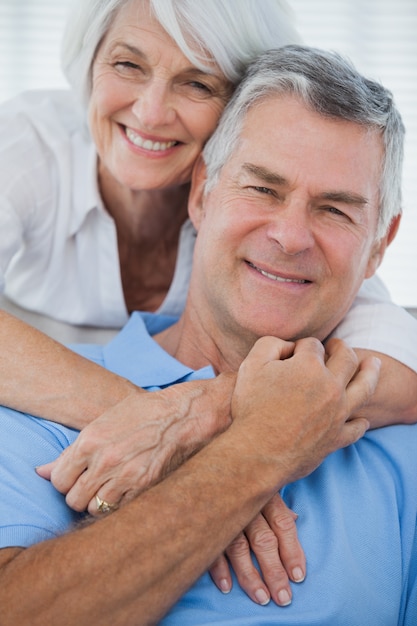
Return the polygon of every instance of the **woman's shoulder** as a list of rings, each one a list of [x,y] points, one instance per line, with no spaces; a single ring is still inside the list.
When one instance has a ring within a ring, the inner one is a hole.
[[[88,161],[91,150],[91,140],[83,128],[83,116],[70,90],[53,91],[40,90],[24,92],[0,105],[0,185],[2,192],[0,203],[0,212],[9,219],[19,219],[32,234],[36,232],[35,224],[44,229],[59,211],[62,215],[64,204],[70,208],[69,200],[74,183],[74,168],[87,169],[84,165]]]
[[[56,140],[67,138],[75,133],[86,132],[85,117],[83,110],[70,90],[33,90],[23,92],[11,99],[4,102],[0,105],[0,133],[5,133],[12,128],[18,127],[27,132],[31,129],[39,134],[43,138],[48,138],[54,136]]]

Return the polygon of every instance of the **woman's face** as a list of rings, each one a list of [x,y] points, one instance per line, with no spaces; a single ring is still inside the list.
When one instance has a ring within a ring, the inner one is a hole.
[[[208,74],[194,67],[158,23],[149,14],[143,2],[135,3],[129,2],[120,11],[99,47],[92,67],[92,93],[89,104],[89,123],[100,161],[100,170],[131,190],[151,190],[167,188],[189,182],[193,165],[204,144],[214,130],[231,92],[231,86],[217,66],[213,64],[214,74]]]

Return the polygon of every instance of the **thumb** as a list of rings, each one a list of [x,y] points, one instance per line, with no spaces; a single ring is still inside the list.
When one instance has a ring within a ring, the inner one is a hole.
[[[56,460],[49,463],[39,466],[35,468],[36,473],[41,477],[48,480],[51,480],[51,475],[54,468],[57,462],[57,460]]]

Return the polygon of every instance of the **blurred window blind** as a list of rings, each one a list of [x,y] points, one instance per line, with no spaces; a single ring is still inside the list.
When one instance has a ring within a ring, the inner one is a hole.
[[[364,74],[380,80],[393,91],[407,127],[406,156],[403,184],[404,192],[404,215],[399,234],[387,253],[379,273],[385,281],[395,301],[405,306],[417,306],[417,282],[415,275],[417,268],[417,177],[416,172],[417,159],[417,0],[288,0],[294,11],[299,29],[305,43],[338,51],[348,56]],[[69,0],[0,0],[0,101],[10,97],[25,89],[66,87],[59,65],[59,47]]]
[[[62,75],[60,68],[60,44],[66,15],[70,0],[0,0],[0,97],[1,101],[27,89],[50,88],[66,87],[66,82]]]

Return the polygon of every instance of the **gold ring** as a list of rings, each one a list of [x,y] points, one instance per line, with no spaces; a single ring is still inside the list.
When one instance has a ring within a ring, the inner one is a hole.
[[[118,506],[113,504],[111,504],[101,499],[97,494],[95,497],[98,512],[103,513],[108,513],[117,510]]]

